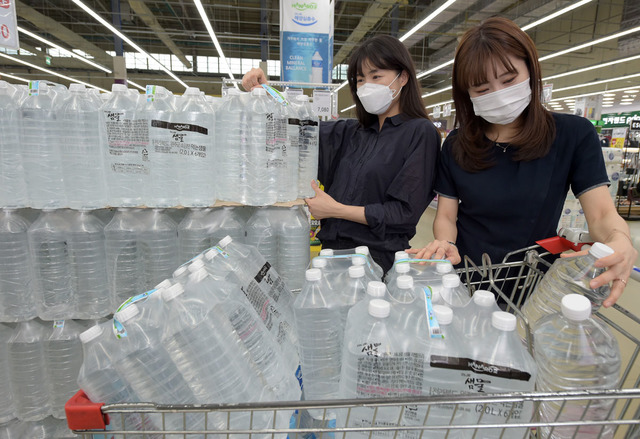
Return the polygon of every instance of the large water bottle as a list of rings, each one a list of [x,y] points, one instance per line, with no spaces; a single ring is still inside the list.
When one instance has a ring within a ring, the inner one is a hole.
[[[137,117],[137,102],[124,84],[113,84],[109,98],[101,108],[100,126],[103,149],[105,156],[107,189],[109,205],[117,207],[131,207],[141,205],[143,200],[143,190],[148,180],[149,168],[142,151],[148,149],[148,126],[145,119]]]
[[[419,287],[415,287],[412,276],[403,275],[396,278],[396,285],[388,285],[392,312],[391,319],[396,327],[418,339],[427,337],[429,329],[426,316],[426,297],[424,291]]]
[[[471,348],[471,352],[474,353],[485,348],[484,341],[489,334],[492,328],[492,313],[501,310],[495,301],[495,296],[492,292],[483,290],[478,290],[474,292],[471,300],[468,305],[458,310],[455,323]]]
[[[620,350],[616,339],[603,321],[592,315],[592,303],[585,297],[575,294],[570,294],[563,297],[561,301],[562,314],[556,313],[540,319],[534,332],[535,348],[535,357],[539,370],[536,383],[538,390],[545,392],[595,390],[593,391],[612,390],[617,388],[621,370],[621,359]],[[544,401],[540,403],[539,413],[542,422],[585,421],[610,421],[615,400],[597,399],[590,400]],[[610,438],[614,436],[615,427],[611,425],[594,426],[540,427],[541,437],[548,438]]]
[[[276,269],[290,289],[295,290],[300,290],[304,282],[304,272],[309,263],[310,255],[310,226],[308,218],[300,206],[295,206],[287,209],[279,209],[277,213],[280,219],[278,230],[277,264]]]
[[[241,92],[233,87],[229,92],[217,113],[216,124],[216,131],[220,154],[220,162],[217,168],[219,175],[219,199],[227,201],[243,202],[247,195],[246,155],[248,151],[248,137],[247,112],[241,97]]]
[[[68,218],[63,210],[51,210],[45,209],[27,231],[34,273],[34,290],[39,317],[43,320],[56,320],[73,318],[75,313],[75,295],[68,240],[69,227]]]
[[[3,396],[0,400],[0,424],[5,423],[16,417],[14,401],[9,372],[9,362],[8,341],[11,337],[12,331],[10,327],[0,323],[0,392]]]
[[[176,110],[173,120],[172,133],[175,146],[179,153],[180,163],[179,167],[180,171],[180,205],[187,207],[201,207],[213,205],[216,201],[218,180],[214,171],[218,165],[214,130],[215,126],[215,116],[206,101],[201,95],[198,88],[188,87],[176,105]]]
[[[72,320],[61,320],[53,322],[52,329],[44,341],[44,351],[47,375],[50,385],[50,401],[52,416],[63,420],[66,416],[64,407],[66,403],[78,390],[77,378],[82,364],[82,344],[79,337],[85,328]]]
[[[607,269],[593,266],[596,260],[613,254],[613,250],[605,244],[595,242],[586,255],[568,258],[557,259],[548,271],[522,307],[522,311],[527,320],[530,330],[534,330],[537,322],[541,317],[561,311],[561,299],[566,295],[572,293],[584,295],[591,301],[593,311],[597,310],[605,299],[611,293],[608,283],[596,289],[592,289],[588,283]],[[519,334],[524,337],[524,324],[520,320],[519,325]]]
[[[455,308],[463,308],[470,302],[471,298],[467,289],[461,282],[460,277],[456,274],[447,274],[442,277],[442,287],[440,294],[446,305]]]
[[[247,244],[257,247],[260,254],[278,270],[278,240],[279,236],[278,231],[278,222],[280,219],[277,214],[280,208],[274,207],[261,207],[257,208],[246,224],[246,240]]]
[[[295,200],[298,196],[298,177],[299,155],[299,141],[300,121],[297,106],[292,104],[286,105],[274,104],[278,110],[278,115],[281,120],[280,130],[285,131],[286,142],[282,142],[283,148],[281,149],[283,166],[279,169],[277,186],[278,188],[278,200],[283,202]]]
[[[23,160],[21,155],[20,118],[21,113],[15,95],[15,89],[5,81],[0,81],[0,131],[2,135],[0,139],[0,206],[13,207],[24,207],[28,206],[27,195],[27,190],[23,165]]]
[[[107,273],[107,263],[105,245],[104,224],[88,211],[70,211],[69,216],[69,227],[67,235],[67,243],[71,266],[71,271],[73,283],[73,290],[76,295],[74,302],[76,307],[75,318],[88,320],[106,316],[113,311],[114,298],[113,293],[109,288]]]
[[[29,320],[37,316],[37,312],[33,290],[34,284],[32,266],[29,250],[29,245],[27,233],[30,224],[13,210],[3,208],[0,212],[0,321],[12,322]]]
[[[30,207],[39,209],[64,207],[66,203],[63,179],[63,171],[60,151],[61,125],[56,114],[58,110],[54,105],[54,93],[43,81],[30,81],[29,86],[29,94],[22,103],[21,108],[20,134],[23,165],[27,184],[29,203]]]
[[[318,159],[319,151],[319,120],[317,116],[310,105],[308,96],[304,95],[299,95],[297,99],[300,106],[298,113],[300,121],[299,152],[298,193],[299,198],[313,197],[315,194],[311,186],[311,181],[317,178]]]
[[[9,377],[10,377],[17,417],[25,421],[35,421],[47,417],[50,413],[49,384],[47,377],[43,343],[45,336],[45,327],[35,319],[30,321],[18,323],[8,341]]]
[[[275,159],[275,136],[274,109],[264,89],[260,88],[252,90],[247,113],[248,137],[247,153],[245,157],[247,189],[241,201],[243,204],[256,206],[271,205],[277,202],[276,167],[268,168],[269,161]]]
[[[185,262],[206,250],[212,247],[223,238],[228,235],[240,242],[244,242],[244,225],[241,219],[238,215],[235,207],[226,206],[219,208],[194,208],[189,210],[178,226],[178,237],[180,251],[179,262]]]
[[[144,291],[149,290],[164,279],[171,276],[172,273],[179,264],[177,251],[178,245],[177,224],[168,216],[166,212],[160,209],[152,209],[139,211],[142,225],[142,229],[139,235],[139,239],[142,247],[144,268]]]
[[[145,118],[149,123],[149,140],[148,157],[150,169],[149,182],[145,189],[145,204],[150,207],[171,207],[179,205],[180,190],[179,181],[180,175],[177,168],[179,153],[177,148],[178,142],[174,141],[174,127],[171,121],[174,115],[175,110],[172,104],[172,96],[163,86],[147,85],[146,90],[146,98],[143,102],[142,109]]]
[[[367,264],[373,272],[377,279],[382,279],[384,272],[380,265],[375,262],[372,257],[369,250],[368,246],[357,246],[354,251],[356,255],[363,255],[366,257],[368,264]]]
[[[105,207],[107,203],[107,190],[105,177],[104,152],[100,144],[100,132],[97,128],[100,123],[100,111],[95,102],[82,84],[72,83],[69,90],[70,95],[61,105],[59,112],[62,139],[60,146],[67,202],[69,207],[75,209],[95,209]]]

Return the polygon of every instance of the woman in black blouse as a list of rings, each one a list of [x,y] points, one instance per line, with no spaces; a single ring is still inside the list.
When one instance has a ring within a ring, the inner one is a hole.
[[[324,186],[324,192],[314,182],[310,182],[316,193],[314,197],[306,200],[312,215],[321,221],[321,230],[318,236],[324,248],[343,249],[366,245],[375,261],[387,272],[392,266],[395,252],[406,249],[411,238],[415,235],[417,222],[434,196],[435,168],[441,141],[438,131],[429,120],[423,104],[413,62],[408,51],[400,41],[390,36],[376,36],[366,41],[355,50],[350,58],[348,69],[348,81],[356,108],[357,120],[345,119],[320,123],[320,148],[318,178]],[[243,87],[248,91],[268,81],[260,69],[253,69],[243,77]]]

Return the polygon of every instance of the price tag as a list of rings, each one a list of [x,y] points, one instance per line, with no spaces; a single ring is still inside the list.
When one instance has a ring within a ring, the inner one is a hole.
[[[433,108],[433,114],[434,118],[440,118],[441,114],[442,111],[441,106],[438,105]]]
[[[331,117],[331,92],[328,90],[321,90],[317,89],[313,91],[313,108],[318,116],[322,116]]]

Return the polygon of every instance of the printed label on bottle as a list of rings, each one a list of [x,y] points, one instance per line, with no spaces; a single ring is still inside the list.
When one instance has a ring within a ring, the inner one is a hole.
[[[39,80],[35,80],[37,81],[29,81],[29,96],[38,96],[39,94]]]
[[[430,338],[440,339],[444,339],[445,337],[441,330],[438,322],[434,314],[432,300],[432,296],[433,292],[430,286],[422,287],[425,294],[425,309],[427,318],[427,322]]]
[[[507,379],[525,381],[529,381],[531,377],[530,373],[516,369],[511,368],[504,366],[499,366],[468,358],[460,357],[450,357],[446,356],[432,355],[430,358],[430,366],[435,368],[450,369],[469,371],[479,374],[488,375]]]
[[[283,105],[289,105],[289,103],[287,99],[277,90],[270,86],[266,84],[261,84],[261,85],[265,90],[269,96],[270,96],[279,103]]]
[[[124,302],[117,308],[116,312],[118,312],[124,309],[134,303],[141,302],[139,301],[145,300],[152,294],[157,291],[157,289],[153,289],[148,291],[129,298]]]
[[[373,341],[362,348],[372,349],[372,355],[367,350],[367,354],[358,358],[357,375],[357,386],[356,391],[357,397],[394,397],[420,395],[422,391],[424,372],[424,355],[420,353],[385,353],[381,355],[374,353],[378,349]]]
[[[59,328],[64,328],[65,320],[55,320],[53,323],[53,327],[54,329]]]
[[[224,257],[224,258],[228,258],[229,257],[228,253],[219,246],[215,246],[214,248],[218,251],[218,253]]]
[[[155,101],[156,90],[156,86],[154,85],[147,85],[146,88],[146,96],[147,102],[151,102]]]

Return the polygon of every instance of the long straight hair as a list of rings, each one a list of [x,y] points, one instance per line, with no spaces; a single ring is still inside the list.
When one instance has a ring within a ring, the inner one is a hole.
[[[393,70],[399,73],[403,71],[407,72],[408,80],[400,93],[399,101],[401,113],[413,118],[429,118],[421,98],[421,89],[417,80],[414,63],[406,47],[396,38],[386,35],[379,35],[371,38],[362,43],[353,53],[350,58],[347,72],[348,80],[353,100],[356,105],[356,114],[361,126],[368,126],[378,122],[378,116],[367,112],[362,105],[357,95],[357,76],[363,74],[362,66],[366,61],[379,69]]]
[[[468,91],[471,86],[488,82],[488,75],[495,75],[499,63],[510,73],[518,73],[507,57],[511,56],[523,59],[529,71],[531,91],[531,102],[519,118],[519,132],[510,142],[515,151],[514,161],[529,161],[545,156],[548,152],[555,136],[555,124],[551,113],[545,109],[541,102],[541,70],[535,45],[531,38],[514,23],[506,18],[492,17],[466,32],[462,37],[456,51],[452,77],[452,92],[456,110],[455,126],[459,128],[453,144],[453,156],[459,166],[470,172],[476,172],[494,166],[490,156],[492,143],[485,137],[485,132],[490,124],[480,117],[475,115]],[[493,72],[487,72],[487,60],[493,63]]]

